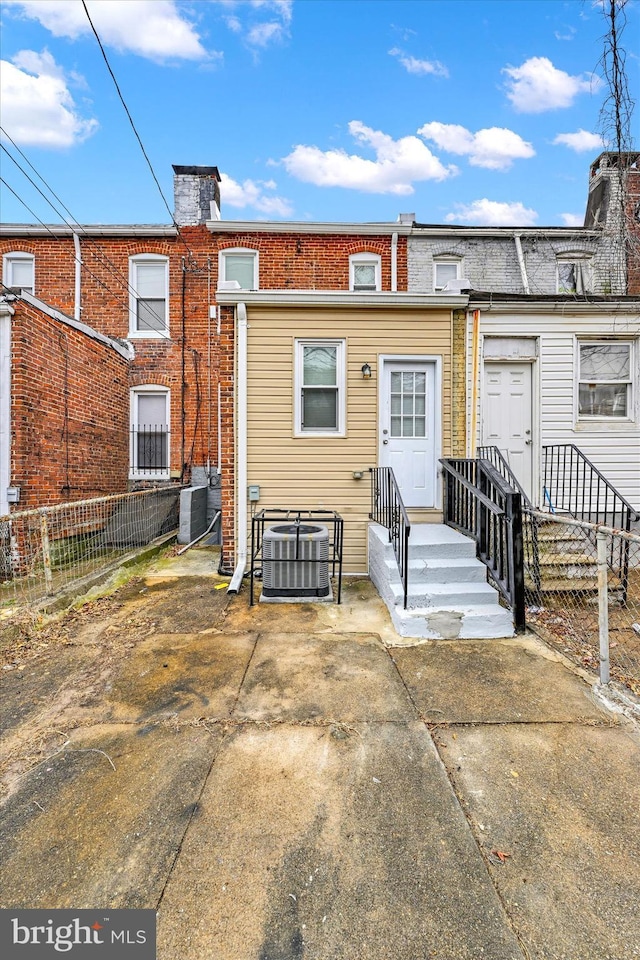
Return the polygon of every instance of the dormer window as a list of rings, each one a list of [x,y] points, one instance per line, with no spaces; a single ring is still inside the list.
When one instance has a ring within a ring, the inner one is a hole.
[[[236,281],[239,285],[240,289],[249,291],[258,289],[258,251],[242,248],[234,248],[221,251],[219,255],[219,282]]]
[[[35,259],[33,254],[16,252],[7,254],[3,258],[3,284],[15,293],[25,292],[34,295],[34,269]]]
[[[590,258],[568,256],[557,259],[557,293],[562,294],[583,294],[591,291],[592,287],[591,264]]]
[[[434,261],[434,292],[438,292],[443,291],[449,281],[460,279],[460,261],[449,259],[445,260]]]
[[[379,255],[364,252],[366,253],[355,254],[350,257],[350,290],[357,292],[381,291],[381,259]]]

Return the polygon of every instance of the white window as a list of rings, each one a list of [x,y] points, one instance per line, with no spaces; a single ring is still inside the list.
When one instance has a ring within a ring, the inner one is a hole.
[[[362,292],[381,290],[381,259],[379,255],[364,252],[350,256],[350,290]]]
[[[258,290],[258,251],[242,248],[235,248],[227,250],[221,251],[219,255],[219,282],[237,281],[241,290]]]
[[[130,478],[147,479],[161,479],[170,477],[170,391],[162,386],[146,385],[131,389],[131,398],[130,415],[131,419],[130,444]]]
[[[296,340],[295,387],[295,435],[345,435],[345,342],[341,340]]]
[[[574,258],[569,257],[557,259],[557,293],[562,294],[583,294],[592,290],[591,261],[587,258]]]
[[[440,260],[434,262],[434,292],[442,291],[448,282],[460,278],[460,262],[453,260]]]
[[[602,418],[630,418],[632,414],[632,384],[633,346],[631,342],[585,342],[579,343],[578,415],[581,419]]]
[[[34,295],[34,269],[35,259],[32,254],[16,252],[7,254],[3,258],[3,284],[15,293],[24,292]]]
[[[130,258],[130,325],[129,336],[140,338],[164,337],[169,334],[169,258],[152,254],[141,254]]]

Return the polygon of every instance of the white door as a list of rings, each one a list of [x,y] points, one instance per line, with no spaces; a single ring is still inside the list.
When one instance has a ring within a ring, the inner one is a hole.
[[[383,390],[381,409],[381,437],[380,466],[392,466],[404,504],[408,507],[429,507],[435,505],[436,478],[435,445],[435,362],[412,362],[386,361],[384,365]]]
[[[485,362],[484,377],[482,444],[497,446],[528,496],[532,497],[532,363],[514,362]]]

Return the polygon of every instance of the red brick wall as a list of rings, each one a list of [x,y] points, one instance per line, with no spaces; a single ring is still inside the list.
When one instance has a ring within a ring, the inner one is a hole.
[[[171,389],[171,471],[188,481],[192,465],[218,464],[218,385],[221,389],[223,515],[225,527],[225,560],[233,562],[234,435],[233,381],[234,347],[233,311],[221,308],[221,330],[218,336],[218,319],[209,320],[209,304],[214,305],[218,274],[218,252],[231,247],[246,247],[259,251],[259,288],[349,290],[349,256],[354,253],[369,252],[381,254],[382,290],[391,289],[391,237],[386,235],[360,236],[351,235],[261,232],[232,232],[210,233],[205,226],[181,228],[182,238],[82,237],[82,321],[108,335],[126,339],[129,331],[129,257],[142,253],[156,253],[170,258],[169,339],[134,339],[135,358],[129,369],[129,385],[158,384]],[[35,296],[73,316],[75,275],[73,238],[41,238],[0,240],[0,253],[21,251],[35,254]],[[407,290],[406,237],[398,237],[397,280],[398,290]]]
[[[627,253],[627,293],[631,295],[640,295],[640,170],[637,165],[626,170],[627,179],[626,187],[627,191],[627,222],[629,230],[629,243]]]
[[[128,467],[128,361],[111,348],[19,301],[14,301],[15,313],[12,319],[12,398],[11,415],[12,437],[11,483],[21,487],[20,509],[126,491]]]

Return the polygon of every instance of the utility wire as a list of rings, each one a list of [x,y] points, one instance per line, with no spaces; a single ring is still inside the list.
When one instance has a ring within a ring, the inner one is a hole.
[[[190,268],[195,266],[195,260],[188,244],[184,238],[169,206],[153,167],[123,96],[112,68],[107,57],[103,44],[90,16],[85,0],[81,0],[87,18],[95,37],[108,70],[116,89],[117,93],[151,173],[171,220],[188,252]]]
[[[16,160],[1,142],[0,147],[18,168],[23,175],[32,185],[56,214],[71,229],[81,233],[99,252],[99,258],[103,265],[108,266],[109,271],[115,278],[123,283],[127,289],[138,300],[139,294],[119,268],[113,263],[101,247],[90,236],[84,227],[78,223],[71,212],[60,199],[22,152],[16,147],[29,165],[72,219],[70,224],[63,215]],[[149,305],[147,308],[157,321],[163,320]],[[169,335],[161,329],[157,329],[153,332],[161,334],[165,339],[172,340]],[[81,259],[79,262],[91,275],[95,276]],[[118,296],[105,285],[106,289],[114,296]],[[7,133],[1,126],[2,133]],[[9,137],[12,143],[15,142]],[[75,254],[74,259],[78,260]],[[23,201],[18,197],[21,203]]]

